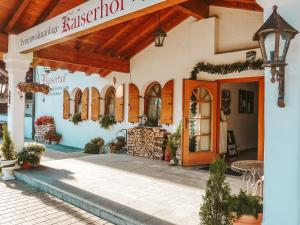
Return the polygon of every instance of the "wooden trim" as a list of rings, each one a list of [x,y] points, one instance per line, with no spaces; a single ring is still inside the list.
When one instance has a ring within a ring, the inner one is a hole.
[[[193,80],[183,79],[183,99],[182,104],[183,108],[182,139],[182,166],[203,165],[211,164],[217,156],[217,134],[218,136],[217,123],[218,114],[217,107],[218,101],[217,96],[218,98],[218,92],[217,83],[212,81]],[[188,133],[189,125],[188,118],[190,111],[190,105],[185,103],[190,101],[191,90],[199,87],[205,88],[210,94],[212,99],[211,110],[211,151],[195,152],[190,152],[189,145],[189,131]]]
[[[82,66],[100,69],[104,69],[121,72],[128,73],[130,72],[130,64],[129,60],[126,60],[112,57],[97,53],[87,52],[82,51],[74,49],[68,47],[58,46],[52,47],[35,52],[35,57],[37,60],[37,64],[41,65],[46,63],[52,62],[56,62],[60,64],[62,68],[67,68],[70,66]]]
[[[1,55],[4,53],[8,52],[8,35],[3,33],[0,33],[0,51]]]
[[[174,8],[175,8],[189,16],[191,16],[199,20],[210,17],[209,16],[209,6],[206,2],[197,0],[191,0],[174,6]]]
[[[264,77],[262,76],[256,76],[258,77],[237,78],[229,79],[217,80],[218,86],[218,91],[219,95],[218,100],[218,121],[220,121],[220,100],[221,102],[220,95],[220,88],[221,84],[228,83],[241,83],[254,82],[258,82],[259,89],[258,104],[258,156],[258,160],[264,161],[264,142],[265,134],[264,129],[265,131],[264,118],[264,100],[265,94]],[[219,142],[220,132],[220,124],[218,123],[217,131],[218,141]],[[219,143],[218,144],[217,142],[217,147],[219,153]]]
[[[246,10],[254,11],[263,12],[263,8],[258,4],[254,1],[244,1],[238,0],[240,1],[232,0],[210,0],[209,3],[210,5],[215,6],[230,8]]]

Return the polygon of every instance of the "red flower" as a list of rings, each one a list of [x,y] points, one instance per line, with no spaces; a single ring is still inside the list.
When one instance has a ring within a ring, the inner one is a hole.
[[[54,124],[54,118],[49,116],[41,116],[43,117],[39,117],[36,121],[35,123],[37,126],[41,125]]]

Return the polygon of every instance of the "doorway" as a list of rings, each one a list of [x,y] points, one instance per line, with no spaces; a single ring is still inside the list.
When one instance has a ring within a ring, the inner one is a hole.
[[[238,153],[236,159],[254,159],[263,160],[264,154],[264,77],[253,77],[247,78],[228,79],[211,82],[196,80],[184,80],[183,85],[183,118],[182,153],[182,166],[204,165],[211,164],[218,155],[223,154],[228,154],[227,137],[227,131],[231,131],[235,137],[235,142]],[[229,112],[223,98],[223,107],[222,104],[222,93],[226,98],[226,91],[230,90],[230,97]],[[250,124],[252,127],[250,132],[248,132]],[[249,118],[252,118],[251,123],[249,123]]]

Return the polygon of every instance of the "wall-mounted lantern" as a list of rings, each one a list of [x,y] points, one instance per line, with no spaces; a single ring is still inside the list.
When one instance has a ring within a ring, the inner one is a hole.
[[[273,13],[262,26],[255,34],[253,38],[254,41],[258,41],[259,43],[263,58],[264,63],[263,66],[266,67],[271,67],[271,73],[272,75],[271,82],[274,83],[277,81],[279,82],[279,88],[278,107],[285,107],[284,99],[284,95],[285,77],[284,68],[287,64],[285,61],[291,39],[293,39],[298,32],[281,17],[277,12],[277,6],[273,6]]]
[[[155,39],[155,46],[158,47],[163,47],[164,41],[167,36],[166,32],[162,29],[160,20],[160,16],[159,15],[158,22],[158,26],[156,30],[153,34],[153,35]]]

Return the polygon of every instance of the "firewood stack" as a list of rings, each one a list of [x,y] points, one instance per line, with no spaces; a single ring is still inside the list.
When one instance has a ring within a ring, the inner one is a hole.
[[[132,154],[131,155],[143,157],[151,159],[159,160],[163,158],[164,140],[165,135],[166,131],[162,129],[158,128],[148,127],[139,126],[134,128],[128,129],[128,154]]]

